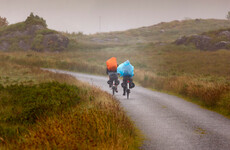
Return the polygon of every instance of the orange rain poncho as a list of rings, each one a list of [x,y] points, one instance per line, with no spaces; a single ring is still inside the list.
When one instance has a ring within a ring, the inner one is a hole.
[[[117,61],[115,57],[114,57],[110,58],[110,59],[106,61],[107,69],[110,71],[116,71],[117,69]]]

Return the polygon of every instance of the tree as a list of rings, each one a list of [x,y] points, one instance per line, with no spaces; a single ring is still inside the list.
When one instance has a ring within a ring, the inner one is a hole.
[[[0,16],[0,27],[5,26],[7,26],[9,24],[6,18],[4,18]]]
[[[230,19],[230,11],[229,11],[226,17],[229,21]]]
[[[38,16],[33,14],[33,11],[32,13],[31,11],[30,16],[27,17],[26,22],[25,20],[26,25],[41,25],[45,27],[47,27],[46,21],[41,17]]]

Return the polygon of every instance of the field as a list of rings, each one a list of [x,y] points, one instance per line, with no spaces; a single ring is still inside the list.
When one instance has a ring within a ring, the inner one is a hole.
[[[196,50],[193,46],[177,46],[173,44],[157,45],[159,44],[138,44],[134,45],[116,46],[112,47],[108,46],[96,48],[97,46],[85,48],[82,44],[78,50],[70,50],[67,52],[53,54],[32,52],[26,53],[22,52],[8,53],[3,54],[5,58],[13,62],[21,65],[25,65],[29,64],[35,66],[49,68],[57,68],[67,70],[89,73],[104,75],[106,70],[105,63],[107,59],[113,56],[118,57],[118,63],[121,63],[128,59],[135,67],[135,74],[134,81],[143,86],[149,88],[172,93],[183,96],[207,108],[214,110],[227,116],[230,115],[229,97],[230,93],[229,81],[230,67],[229,61],[230,57],[230,52],[226,50],[221,50],[212,52]]]
[[[19,54],[7,53],[0,53],[0,65],[1,63],[0,75],[0,149],[90,149],[94,148],[99,149],[138,149],[141,143],[141,137],[139,132],[121,108],[118,102],[108,94],[86,84],[81,83],[71,76],[61,74],[57,74],[42,70],[37,67],[30,64],[21,65],[14,60]],[[20,57],[25,60],[32,54],[20,53]]]

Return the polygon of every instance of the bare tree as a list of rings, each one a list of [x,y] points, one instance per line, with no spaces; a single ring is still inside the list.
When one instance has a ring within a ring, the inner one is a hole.
[[[0,16],[0,27],[5,26],[7,26],[9,24],[6,18]]]

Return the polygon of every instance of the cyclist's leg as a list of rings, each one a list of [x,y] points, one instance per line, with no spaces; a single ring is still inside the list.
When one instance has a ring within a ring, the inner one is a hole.
[[[135,86],[134,82],[133,81],[132,77],[130,77],[130,88],[134,88]]]
[[[123,87],[123,95],[126,95],[126,87]]]
[[[110,75],[109,77],[109,82],[108,80],[109,87],[112,87],[113,81],[113,79]]]
[[[119,84],[118,76],[116,76],[115,80],[116,92],[118,92],[118,88],[117,87]]]
[[[126,84],[127,81],[125,77],[123,79],[123,95],[127,94],[126,93],[126,89],[127,83]]]

